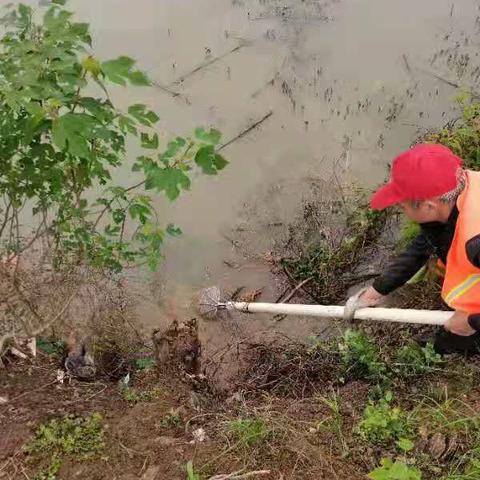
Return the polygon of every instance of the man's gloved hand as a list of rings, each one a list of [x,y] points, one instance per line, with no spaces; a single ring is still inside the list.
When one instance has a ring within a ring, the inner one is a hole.
[[[385,296],[377,292],[373,287],[369,286],[362,289],[357,293],[349,298],[346,303],[344,311],[344,319],[350,322],[353,320],[354,316],[356,310],[362,308],[377,306],[384,297]]]

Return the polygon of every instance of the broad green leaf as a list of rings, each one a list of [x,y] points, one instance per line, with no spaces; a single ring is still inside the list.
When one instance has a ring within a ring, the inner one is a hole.
[[[137,70],[137,71],[130,72],[127,77],[131,84],[135,86],[150,86],[151,84],[150,80],[147,77],[143,72]]]
[[[201,168],[203,173],[209,175],[213,175],[217,174],[218,170],[223,169],[228,163],[223,157],[215,152],[213,145],[209,145],[200,148],[197,152],[195,156],[195,163]]]
[[[89,140],[95,137],[93,130],[96,123],[95,117],[82,113],[68,113],[55,119],[52,128],[52,139],[56,146],[62,150],[66,150],[73,155],[85,158],[89,158],[91,154],[91,149]]]
[[[414,447],[414,443],[410,440],[406,438],[400,438],[396,443],[399,448],[403,451],[406,452],[411,451]]]
[[[195,129],[195,137],[200,140],[204,142],[209,143],[213,145],[217,145],[220,141],[221,137],[221,133],[217,130],[215,129],[211,129],[208,131],[204,129],[206,128],[200,127]]]
[[[174,237],[179,236],[183,233],[181,229],[172,224],[169,224],[166,229],[166,231],[169,235],[174,236]]]
[[[213,161],[215,166],[217,170],[221,170],[225,168],[228,164],[228,162],[222,155],[218,154],[216,154]]]
[[[146,133],[142,132],[141,135],[141,144],[143,148],[150,149],[157,149],[159,146],[159,139],[158,134],[154,133],[154,134],[150,136]]]
[[[157,114],[151,110],[147,110],[146,106],[142,104],[133,104],[128,109],[128,113],[141,123],[146,126],[150,126],[158,122],[159,118]]]
[[[167,197],[171,200],[175,200],[180,193],[180,189],[188,190],[190,187],[190,179],[182,170],[175,168],[160,168],[156,167],[151,169],[148,173],[145,186],[146,190],[155,189],[159,191],[164,191]]]
[[[137,70],[132,70],[135,64],[134,60],[126,56],[122,56],[115,59],[102,63],[102,71],[107,78],[114,83],[125,86],[129,80],[132,85],[145,86],[150,85],[150,83],[146,76],[141,72]]]

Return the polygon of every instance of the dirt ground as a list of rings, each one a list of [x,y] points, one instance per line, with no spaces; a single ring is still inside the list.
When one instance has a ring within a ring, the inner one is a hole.
[[[296,344],[285,345],[279,342],[245,345],[241,353],[246,366],[229,390],[219,391],[201,376],[188,376],[183,370],[161,371],[157,368],[131,371],[129,389],[134,395],[125,395],[117,382],[103,378],[90,383],[67,378],[62,382],[57,378],[61,358],[40,353],[35,359],[10,361],[0,379],[0,392],[4,403],[0,405],[0,422],[2,429],[0,440],[0,479],[71,479],[75,478],[133,480],[187,480],[236,477],[214,477],[221,474],[260,472],[247,478],[278,479],[367,479],[367,473],[377,466],[381,458],[395,453],[392,447],[370,445],[361,440],[356,429],[369,398],[375,394],[375,385],[365,380],[348,379],[339,383],[338,359],[335,353],[324,353],[312,356],[307,347]],[[31,454],[25,450],[40,425],[53,418],[61,418],[68,414],[85,417],[94,413],[101,413],[104,432],[103,447],[99,453],[88,459],[65,454],[57,476],[40,476],[52,459],[48,452]],[[460,358],[452,357],[447,367],[441,371],[394,385],[395,392],[403,407],[413,407],[428,398],[458,398],[473,411],[477,409],[480,390],[477,385],[479,373],[475,358],[466,363]],[[268,428],[253,440],[232,436],[231,424],[242,418],[261,419],[262,428]],[[447,461],[429,458],[432,464],[445,468],[465,451],[459,439],[455,455]],[[187,462],[193,462],[195,476],[186,473]],[[445,478],[427,474],[426,479]],[[419,439],[416,448],[426,448]]]

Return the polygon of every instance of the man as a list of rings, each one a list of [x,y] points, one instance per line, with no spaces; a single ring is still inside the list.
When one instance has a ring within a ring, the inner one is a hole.
[[[406,216],[420,225],[421,231],[405,252],[398,256],[381,276],[376,279],[373,284],[348,300],[345,312],[346,318],[352,318],[356,309],[376,305],[388,294],[404,284],[424,265],[432,255],[437,256],[445,270],[441,295],[446,304],[454,311],[445,326],[445,330],[437,333],[434,344],[438,352],[475,350],[480,344],[480,296],[480,173],[462,169],[462,160],[442,145],[419,144],[394,158],[389,182],[378,190],[371,199],[371,208],[382,209],[396,205],[402,209]]]

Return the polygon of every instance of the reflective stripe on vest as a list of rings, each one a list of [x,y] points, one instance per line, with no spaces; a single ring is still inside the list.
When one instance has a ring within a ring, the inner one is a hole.
[[[466,187],[457,200],[458,216],[453,239],[447,257],[445,276],[442,291],[442,296],[444,300],[452,309],[459,310],[469,313],[480,313],[480,269],[473,265],[468,258],[466,250],[466,243],[472,238],[480,234],[480,172],[466,171]]]
[[[465,293],[478,283],[480,283],[480,274],[471,274],[466,280],[456,287],[451,290],[445,297],[446,304],[449,304],[456,299]]]

